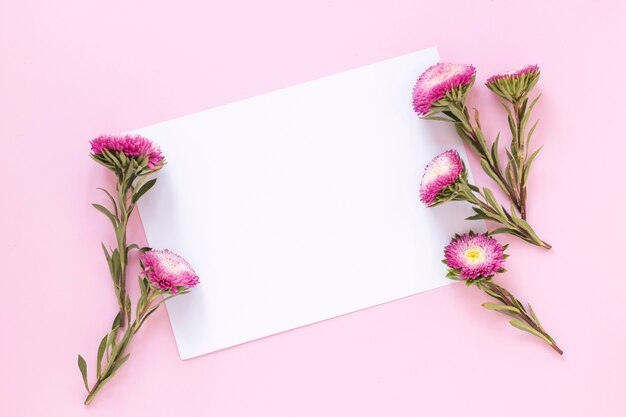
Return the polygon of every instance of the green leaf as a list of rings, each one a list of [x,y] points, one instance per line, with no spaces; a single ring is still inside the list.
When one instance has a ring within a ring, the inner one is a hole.
[[[111,256],[110,254],[103,243],[101,241],[101,245],[106,258],[110,273],[113,277],[113,270],[111,262]]]
[[[112,367],[110,372],[110,376],[113,376],[117,371],[128,359],[130,355],[130,353],[127,354],[127,355],[115,362],[115,363]]]
[[[121,268],[120,261],[119,251],[116,249],[112,252],[111,259],[111,263],[112,275],[114,278],[116,286],[118,284],[117,280],[119,277]]]
[[[525,145],[527,150],[529,148],[530,142],[534,132],[537,126],[538,122],[538,119],[533,125],[527,135],[526,139],[526,143]]]
[[[507,113],[510,130],[513,137],[513,138],[516,137],[517,131],[516,127],[515,126],[514,120],[512,112],[510,108],[505,102],[501,101],[501,104],[506,111]]]
[[[117,205],[114,198],[113,197],[106,189],[101,188],[97,188],[97,189],[102,191],[107,195],[111,202],[114,208],[116,218],[118,216],[118,212]]]
[[[540,338],[550,345],[552,345],[552,342],[545,336],[525,323],[517,319],[514,319],[509,322],[512,326],[532,334]]]
[[[530,170],[532,164],[534,160],[543,147],[542,145],[541,147],[531,154],[526,163],[524,170],[523,179],[523,183],[526,183]]]
[[[423,116],[422,119],[429,120],[434,120],[448,122],[455,122],[454,120],[442,117],[434,116]]]
[[[131,250],[135,249],[139,249],[139,245],[135,244],[130,244],[132,245],[127,246],[126,251],[127,255]]]
[[[130,201],[134,204],[150,189],[153,187],[157,180],[156,178],[153,179],[148,181],[135,193],[133,195]]]
[[[122,165],[118,159],[112,152],[107,149],[103,149],[102,154],[110,161],[120,170],[122,169]]]
[[[521,219],[516,219],[517,222],[532,238],[534,240],[537,242],[541,242],[541,240],[536,234],[532,228],[525,220],[520,218]]]
[[[120,313],[118,312],[114,319],[113,323],[112,324],[112,330],[115,330],[120,327],[121,321]]]
[[[117,219],[108,209],[101,205],[97,204],[92,204],[94,208],[106,215],[109,219],[115,228],[116,227],[118,222]]]
[[[130,297],[128,294],[126,297],[125,306],[127,313],[127,322],[130,323],[131,319],[131,302]]]
[[[500,165],[498,151],[499,153],[499,141],[500,133],[498,133],[492,145],[491,152],[491,156],[495,166],[499,166]]]
[[[506,191],[506,187],[495,172],[492,169],[489,164],[487,160],[483,158],[480,159],[481,166],[487,175],[494,181],[504,190]]]
[[[158,304],[154,307],[145,315],[141,321],[138,326],[137,331],[141,328],[143,324],[149,316],[153,314],[159,307],[161,303],[160,301],[159,304]]]
[[[89,392],[90,391],[87,380],[87,366],[86,362],[83,357],[79,354],[78,357],[78,366],[81,373],[85,388],[86,388],[87,392]]]
[[[480,288],[486,293],[492,297],[504,303],[505,302],[503,298],[498,294],[490,289],[486,287],[481,285]]]
[[[528,303],[528,309],[531,316],[536,325],[542,330],[544,330],[544,329],[536,315],[530,303]]]
[[[516,307],[506,305],[488,302],[482,304],[483,307],[489,310],[498,311],[508,311],[512,312],[519,313],[519,311]]]
[[[502,210],[494,195],[491,190],[485,187],[483,190],[485,198],[489,204],[490,205],[496,210],[502,214]]]
[[[97,378],[101,378],[101,368],[102,358],[105,351],[107,345],[108,335],[107,333],[102,339],[98,348],[97,355]]]
[[[509,234],[515,232],[515,230],[514,229],[506,228],[498,228],[490,232],[490,234]]]

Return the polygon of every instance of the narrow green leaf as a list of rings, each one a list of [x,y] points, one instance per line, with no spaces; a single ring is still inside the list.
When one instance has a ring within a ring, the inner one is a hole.
[[[157,180],[156,178],[153,179],[148,181],[135,193],[133,195],[130,201],[134,204],[150,189],[153,187]]]
[[[92,204],[94,208],[106,215],[109,219],[115,228],[116,227],[118,223],[117,219],[108,209],[101,205],[97,204]]]
[[[448,122],[455,122],[454,120],[447,118],[435,116],[425,116],[421,118],[427,120],[434,120]]]
[[[111,255],[111,260],[112,276],[114,277],[116,285],[118,284],[117,280],[118,280],[120,273],[121,269],[119,252],[116,248]]]
[[[150,310],[149,311],[143,318],[140,323],[137,329],[137,331],[141,328],[143,324],[149,316],[153,314],[159,307],[161,303],[161,302],[158,304]]]
[[[128,359],[130,355],[130,353],[128,353],[122,358],[117,361],[116,362],[112,367],[110,372],[110,376],[113,376],[117,371]]]
[[[126,251],[127,254],[134,249],[139,249],[139,245],[135,244],[130,244],[132,245],[127,246]]]
[[[524,168],[523,181],[523,183],[526,183],[530,170],[532,164],[534,160],[537,156],[543,147],[542,145],[541,147],[531,154],[531,155],[528,159]]]
[[[532,228],[525,220],[520,218],[521,219],[517,219],[518,224],[527,232],[528,232],[531,237],[538,242],[542,241],[541,240],[537,235]]]
[[[78,357],[78,366],[81,373],[85,388],[86,388],[87,392],[90,390],[88,385],[87,378],[87,366],[86,362],[83,357],[79,354]]]
[[[459,109],[454,106],[452,106],[447,109],[459,123],[460,123],[468,130],[470,130],[465,120],[465,116],[463,114]]]
[[[125,306],[127,313],[127,322],[130,323],[131,319],[131,302],[130,297],[127,293],[125,304]]]
[[[508,311],[512,312],[519,313],[518,309],[512,306],[508,306],[506,305],[488,302],[482,304],[483,307],[489,310],[500,311]]]
[[[493,162],[494,160],[494,165],[498,166],[500,165],[499,161],[499,157],[498,152],[499,154],[499,141],[500,133],[498,133],[492,145],[491,152]]]
[[[113,269],[111,260],[111,256],[110,254],[103,243],[101,243],[102,248],[106,258],[110,273],[113,279],[114,274],[113,273]]]
[[[112,330],[119,328],[121,321],[120,313],[118,312],[114,319],[114,320],[112,324]]]
[[[102,339],[98,348],[97,355],[97,378],[101,378],[101,366],[103,355],[107,346],[108,334],[107,334]]]
[[[489,164],[488,161],[483,158],[481,158],[480,162],[483,169],[488,176],[494,181],[504,190],[506,190],[506,187],[497,175],[492,169]]]
[[[490,234],[507,234],[515,232],[515,230],[508,228],[498,228],[490,232]]]
[[[531,316],[536,325],[542,330],[544,330],[544,329],[536,315],[530,303],[528,303],[528,309]]]
[[[526,138],[526,143],[525,145],[527,150],[529,148],[530,142],[534,132],[538,124],[538,119],[533,125],[529,131]]]
[[[111,202],[113,206],[116,218],[117,216],[118,218],[118,212],[117,205],[114,198],[113,197],[106,189],[101,188],[97,188],[97,189],[102,191],[107,195]]]
[[[483,190],[485,198],[489,204],[493,208],[499,212],[501,212],[502,211],[500,206],[491,190],[488,188],[484,187]]]
[[[532,334],[540,338],[550,345],[553,343],[545,336],[525,323],[519,320],[515,319],[509,322],[512,326]]]

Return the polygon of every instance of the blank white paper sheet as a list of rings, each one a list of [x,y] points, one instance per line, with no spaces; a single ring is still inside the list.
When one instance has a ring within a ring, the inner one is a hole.
[[[446,285],[442,250],[455,232],[465,232],[470,225],[462,219],[474,213],[465,203],[451,203],[429,209],[420,203],[418,189],[424,167],[434,155],[455,147],[465,159],[465,152],[450,124],[421,120],[412,110],[411,91],[418,75],[439,59],[435,47],[136,130],[160,145],[168,163],[158,174],[157,185],[140,201],[140,213],[150,247],[171,249],[190,261],[202,281],[191,293],[166,302],[181,359],[190,358]],[[482,228],[483,223],[473,223],[474,230]]]

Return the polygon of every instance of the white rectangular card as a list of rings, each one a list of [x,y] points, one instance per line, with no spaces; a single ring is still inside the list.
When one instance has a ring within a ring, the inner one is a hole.
[[[418,190],[423,169],[433,156],[451,147],[466,155],[450,124],[420,120],[412,110],[411,93],[414,82],[422,71],[439,60],[437,50],[432,48],[136,130],[160,145],[169,164],[158,174],[158,183],[140,202],[140,213],[150,247],[171,249],[191,261],[202,282],[189,294],[166,302],[181,358],[186,359],[446,285],[445,269],[441,262],[443,248],[453,233],[467,231],[469,224],[462,219],[473,213],[467,204],[453,203],[429,209],[420,204]]]

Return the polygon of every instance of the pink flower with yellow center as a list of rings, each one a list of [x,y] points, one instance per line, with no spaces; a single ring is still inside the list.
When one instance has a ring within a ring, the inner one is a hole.
[[[504,272],[504,265],[505,261],[504,248],[497,240],[485,234],[475,234],[471,232],[467,234],[456,236],[444,250],[445,257],[444,261],[453,272],[454,275],[462,279],[473,279],[488,278],[493,276],[499,272]]]
[[[156,288],[176,294],[180,288],[190,288],[196,286],[199,282],[199,278],[189,263],[184,259],[175,253],[166,249],[164,250],[151,250],[141,255],[141,261],[144,267],[144,271],[145,275]]]
[[[415,112],[420,115],[426,115],[430,110],[434,103],[443,98],[454,90],[459,88],[471,86],[474,80],[476,70],[473,66],[463,64],[439,63],[432,66],[419,76],[413,90],[413,107]]]
[[[445,188],[454,183],[458,180],[464,169],[462,161],[459,154],[456,150],[448,150],[432,159],[430,163],[426,166],[420,186],[420,200],[428,206],[434,203],[438,194]]]
[[[163,164],[164,158],[159,147],[155,145],[147,138],[137,135],[101,135],[91,141],[91,151],[96,155],[101,155],[105,149],[111,152],[119,152],[124,153],[128,158],[145,157],[148,161],[148,167],[152,169]]]

